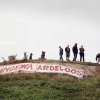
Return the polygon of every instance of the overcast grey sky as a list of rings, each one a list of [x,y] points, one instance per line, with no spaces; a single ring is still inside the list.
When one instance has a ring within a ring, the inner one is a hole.
[[[86,61],[96,62],[95,61],[95,56],[99,51],[100,53],[100,0],[0,0],[0,57],[5,57],[3,58],[7,59],[9,55],[13,55],[17,53],[18,54],[17,58],[22,60],[23,56],[23,52],[27,52],[29,54],[31,51],[33,54],[33,58],[37,59],[38,58],[40,57],[41,53],[41,51],[46,51],[46,58],[49,59],[59,59],[59,50],[58,46],[61,45],[65,50],[65,47],[69,44],[71,51],[71,55],[70,59],[72,60],[73,57],[72,48],[75,43],[78,43],[78,48],[82,45],[84,46],[85,50],[85,57]],[[64,60],[65,58],[65,52],[64,54]],[[1,62],[3,60],[1,59],[0,59]],[[78,54],[78,58],[79,60],[79,56]]]

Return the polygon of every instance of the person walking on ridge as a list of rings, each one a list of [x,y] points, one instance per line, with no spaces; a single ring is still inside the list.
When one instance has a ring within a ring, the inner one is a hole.
[[[59,48],[59,56],[61,57],[58,59],[63,61],[63,56],[62,58],[63,54],[63,49],[60,45]]]

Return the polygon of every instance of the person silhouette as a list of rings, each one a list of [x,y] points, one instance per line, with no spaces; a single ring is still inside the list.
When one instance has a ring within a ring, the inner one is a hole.
[[[83,48],[83,44],[79,49],[80,59],[81,62],[83,58],[83,63],[85,61],[84,57],[84,53],[85,49]]]
[[[41,59],[45,59],[45,53],[47,52],[42,51],[41,58]]]
[[[34,54],[30,53],[29,59],[32,60],[32,55]]]
[[[76,42],[72,49],[74,57],[73,56],[73,61],[76,61],[78,52],[77,44]]]
[[[66,57],[67,62],[68,61],[70,56],[70,49],[68,44],[67,47],[65,49]]]
[[[99,52],[96,56],[96,60],[98,64],[100,61],[100,53]]]
[[[58,59],[63,61],[63,56],[62,58],[63,54],[63,49],[60,45],[59,48],[59,56],[61,57]]]

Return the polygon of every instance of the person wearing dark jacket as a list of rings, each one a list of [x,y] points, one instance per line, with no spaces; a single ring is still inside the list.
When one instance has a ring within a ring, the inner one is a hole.
[[[45,59],[45,53],[47,52],[42,51],[41,58],[41,59]]]
[[[85,61],[84,57],[84,53],[85,49],[83,47],[82,45],[79,49],[80,59],[81,62],[83,58],[83,63]]]
[[[99,52],[96,56],[96,60],[98,64],[100,61],[100,53]]]
[[[29,59],[32,60],[32,55],[34,54],[30,53]]]
[[[72,49],[74,57],[73,56],[73,61],[76,61],[78,52],[77,44],[76,42]]]
[[[70,49],[68,44],[67,47],[65,49],[66,56],[66,60],[69,60],[70,54]]]
[[[63,49],[60,45],[59,48],[59,53],[60,59],[58,59],[63,61],[63,56],[62,58],[63,54]]]

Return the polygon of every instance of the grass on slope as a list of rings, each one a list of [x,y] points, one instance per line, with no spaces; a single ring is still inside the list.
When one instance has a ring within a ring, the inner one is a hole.
[[[78,81],[78,79],[74,77],[66,76],[57,75],[52,77],[53,76],[47,76],[39,73],[36,73],[32,74],[24,74],[8,75],[0,76],[0,100],[100,100],[100,78],[99,76],[95,77],[88,77],[80,81]]]

